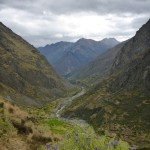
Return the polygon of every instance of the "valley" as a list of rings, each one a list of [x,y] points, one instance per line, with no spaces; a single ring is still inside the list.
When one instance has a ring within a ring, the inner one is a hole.
[[[31,149],[32,150],[41,150],[50,149],[50,147],[54,149],[58,148],[58,144],[60,150],[67,149],[74,149],[75,146],[77,150],[78,149],[87,149],[89,146],[92,149],[96,147],[105,147],[105,144],[109,145],[114,142],[114,145],[117,149],[121,147],[125,149],[130,146],[125,142],[121,141],[113,142],[117,139],[111,137],[111,138],[106,135],[101,136],[97,135],[97,141],[94,137],[96,134],[92,127],[83,120],[77,119],[60,118],[61,112],[65,108],[70,105],[75,100],[79,97],[85,94],[85,88],[79,88],[75,86],[71,86],[66,82],[61,79],[49,65],[43,57],[31,46],[5,26],[1,23],[1,45],[0,50],[1,54],[1,61],[0,68],[1,66],[0,91],[0,146],[2,150],[14,150],[18,149],[27,150]],[[42,61],[43,66],[39,66],[34,63],[39,56],[39,61]],[[9,57],[11,62],[6,62],[4,56]],[[77,144],[76,142],[77,138],[75,133],[78,133],[79,137]],[[19,43],[23,44],[20,50],[18,50],[17,46],[20,47]],[[27,64],[20,68],[21,63]],[[86,143],[87,136],[89,138],[89,142]],[[8,47],[9,51],[5,51],[6,47]],[[40,67],[46,67],[47,68],[43,68],[40,71]],[[7,45],[11,41],[11,45]],[[32,61],[27,61],[27,58]],[[48,77],[44,74],[47,73]],[[25,60],[22,58],[26,58]],[[35,78],[35,80],[31,79]],[[20,59],[18,58],[23,57]],[[8,79],[10,80],[3,80]],[[45,82],[50,81],[47,83]]]
[[[106,133],[102,135],[97,135],[92,127],[87,123],[83,120],[76,118],[77,119],[65,118],[61,118],[61,111],[66,107],[70,105],[74,101],[78,98],[85,93],[85,89],[82,87],[80,92],[73,95],[59,100],[53,101],[41,108],[28,108],[28,110],[18,108],[15,104],[12,104],[3,98],[0,98],[0,106],[1,116],[0,125],[1,129],[0,136],[1,136],[0,143],[2,150],[9,149],[15,150],[20,148],[24,150],[29,149],[36,149],[40,150],[51,149],[58,149],[62,150],[69,149],[75,149],[77,150],[90,148],[92,149],[99,148],[103,149],[108,148],[113,150],[114,149],[118,150],[119,149],[126,150],[130,147],[127,143],[117,138],[115,134],[110,136],[110,133]],[[17,140],[19,143],[13,143],[13,140]],[[69,103],[66,102],[69,101]]]
[[[7,27],[4,23],[0,22],[0,150],[150,150],[150,19],[144,18],[145,23],[142,25],[130,14],[126,13],[122,16],[129,19],[120,21],[121,15],[119,19],[113,19],[110,14],[102,19],[97,13],[93,13],[93,10],[85,16],[83,9],[79,14],[75,12],[68,15],[68,13],[63,13],[61,9],[52,16],[54,9],[47,11],[43,10],[45,7],[41,1],[40,6],[35,12],[26,11],[26,19],[22,13],[14,13],[15,18],[12,25],[6,21],[6,24],[12,28]],[[14,5],[14,9],[7,9],[9,13],[21,7],[21,1]],[[90,8],[99,2],[87,2]],[[19,22],[17,15],[21,14],[24,21]],[[2,6],[0,1],[0,17],[2,12],[1,9],[5,8],[7,4]],[[62,22],[67,24],[63,32],[61,31],[63,27]],[[27,5],[28,6],[20,11],[24,12],[30,5]],[[27,41],[31,41],[36,44],[34,46]],[[27,23],[27,18],[33,19]],[[95,26],[94,21],[100,22]],[[143,4],[148,1],[139,1]],[[73,17],[73,13],[82,17],[77,16]],[[32,17],[34,13],[36,13],[36,17]],[[52,2],[46,7],[50,7]],[[13,32],[19,30],[23,32]],[[82,6],[77,5],[78,9]],[[66,16],[70,18],[65,20]],[[120,42],[116,39],[122,39]],[[52,26],[56,27],[51,30]],[[66,7],[65,11],[69,11]],[[51,24],[47,23],[51,20]],[[84,22],[88,22],[85,26]],[[79,34],[82,30],[82,35]],[[114,7],[111,11],[116,9]],[[98,21],[100,17],[101,22]],[[59,14],[58,18],[55,17]],[[5,14],[3,18],[6,18]],[[31,31],[33,35],[30,35]],[[40,18],[40,20],[35,19]]]

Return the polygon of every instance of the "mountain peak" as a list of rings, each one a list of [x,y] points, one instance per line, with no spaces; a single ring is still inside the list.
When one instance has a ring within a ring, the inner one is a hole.
[[[102,42],[111,42],[109,41],[114,42],[121,43],[119,41],[114,38],[105,38],[100,41]]]
[[[101,43],[107,45],[113,45],[111,46],[112,48],[114,44],[114,46],[120,44],[118,43],[121,43],[114,38],[104,38],[103,40],[99,41]]]
[[[93,41],[97,42],[95,40],[88,38],[79,38],[81,39],[77,40],[77,42],[80,41]]]
[[[77,43],[87,41],[89,39],[83,38],[79,38],[81,39],[77,40]]]
[[[54,44],[47,47],[41,48],[39,49],[44,56],[46,57],[50,64],[54,65],[53,66],[57,71],[59,73],[62,75],[65,75],[72,72],[73,71],[80,68],[81,66],[85,65],[96,58],[99,55],[106,51],[110,48],[114,47],[117,44],[114,42],[106,42],[106,44],[102,42],[95,41],[91,39],[82,38],[77,41],[78,42],[73,43],[69,42],[64,42],[62,41]]]
[[[81,39],[77,40],[77,42],[80,41],[88,40],[85,38],[79,38]]]

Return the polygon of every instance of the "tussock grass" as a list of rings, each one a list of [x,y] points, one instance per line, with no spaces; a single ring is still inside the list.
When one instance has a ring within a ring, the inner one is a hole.
[[[8,150],[12,148],[12,150],[18,149],[27,150],[46,150],[49,146],[53,147],[53,149],[58,150],[94,150],[102,148],[106,149],[106,145],[108,150],[113,150],[111,149],[120,150],[126,150],[130,147],[127,143],[120,140],[118,141],[116,146],[112,147],[110,144],[116,140],[115,136],[110,138],[106,132],[105,135],[98,136],[100,135],[96,135],[92,127],[87,125],[79,126],[79,124],[73,123],[68,123],[56,118],[51,118],[47,117],[48,115],[48,109],[51,113],[53,108],[51,104],[48,105],[42,108],[34,109],[30,109],[26,111],[13,104],[13,105],[9,102],[0,97],[0,110],[1,114],[0,125],[0,145],[4,150]]]
[[[48,142],[60,141],[60,136],[55,134],[50,130],[49,126],[42,117],[42,119],[41,120],[40,114],[40,110],[37,109],[35,113],[33,115],[22,108],[20,108],[16,105],[9,102],[2,97],[0,97],[0,148],[3,148],[3,150],[14,150],[18,149],[27,150],[34,150],[44,145]],[[44,116],[44,111],[42,115]],[[36,115],[39,114],[37,118]]]

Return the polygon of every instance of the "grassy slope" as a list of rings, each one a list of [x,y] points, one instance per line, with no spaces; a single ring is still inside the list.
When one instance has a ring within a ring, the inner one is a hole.
[[[91,89],[84,95],[81,97],[76,101],[64,112],[64,116],[74,117],[78,117],[84,119],[92,125],[99,134],[101,134],[105,132],[105,130],[109,130],[109,131],[117,134],[118,136],[132,144],[135,144],[142,148],[143,147],[148,148],[150,147],[149,142],[150,144],[150,127],[149,111],[150,109],[150,96],[140,90],[124,91],[125,92],[120,91],[111,93],[109,88],[110,84],[114,80],[114,76],[113,78],[106,79],[103,83],[99,84]]]
[[[29,109],[31,108],[26,109],[20,108],[14,104],[7,101],[2,97],[0,97],[0,145],[1,149],[6,150],[14,150],[18,149],[29,150],[46,150],[46,145],[54,148],[59,147],[58,149],[63,150],[84,150],[89,148],[93,149],[97,147],[100,148],[104,148],[109,147],[109,150],[113,149],[112,145],[114,141],[114,148],[117,150],[121,149],[123,150],[127,150],[129,146],[127,143],[120,140],[115,144],[115,134],[113,137],[109,137],[108,134],[101,136],[95,135],[94,129],[89,126],[82,127],[74,123],[67,123],[63,122],[59,119],[50,117],[53,113],[55,106],[55,101],[49,104],[44,107],[36,109]],[[79,140],[76,142],[77,138]]]
[[[65,86],[64,86],[62,81],[58,75],[57,75],[53,69],[48,63],[44,57],[39,54],[35,48],[19,36],[14,33],[9,29],[6,27],[1,23],[0,24],[0,78],[0,88],[5,90],[2,91],[6,91],[2,94],[8,95],[10,94],[12,98],[16,100],[20,98],[18,97],[17,99],[17,94],[20,95],[19,94],[23,95],[25,100],[27,101],[21,102],[27,104],[30,100],[35,102],[37,101],[42,102],[40,101],[48,100],[53,97],[62,95],[66,90]],[[32,103],[30,104],[28,105],[32,105]],[[33,100],[36,99],[36,101]]]
[[[57,141],[61,138],[58,134],[54,134],[49,128],[48,124],[43,121],[41,121],[43,116],[43,114],[37,115],[38,110],[32,110],[28,109],[28,111],[26,111],[22,108],[20,108],[14,104],[7,101],[2,97],[0,97],[0,145],[3,150],[9,150],[24,149],[22,150],[36,149],[40,147],[41,146],[45,145],[46,142],[52,141],[56,142]]]

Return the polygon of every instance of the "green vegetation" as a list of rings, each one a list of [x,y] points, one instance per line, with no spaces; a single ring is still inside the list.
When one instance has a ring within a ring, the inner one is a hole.
[[[93,128],[86,124],[80,125],[75,122],[69,123],[71,122],[65,122],[57,118],[50,117],[47,112],[53,116],[52,114],[55,108],[54,102],[51,103],[41,108],[33,108],[35,109],[27,108],[28,111],[22,110],[14,104],[12,104],[9,102],[5,101],[3,97],[0,97],[0,112],[1,117],[0,122],[0,146],[3,145],[2,148],[4,149],[6,148],[14,150],[18,148],[22,147],[23,150],[29,149],[45,150],[48,145],[54,148],[59,146],[58,150],[85,150],[88,148],[95,149],[96,147],[100,148],[105,148],[108,146],[110,150],[114,148],[117,150],[121,149],[122,150],[127,150],[129,146],[127,143],[120,140],[118,141],[114,134],[112,138],[106,133],[100,136],[95,134]],[[119,142],[115,143],[115,141],[116,140]],[[114,141],[114,146],[113,144]]]
[[[81,88],[80,87],[76,87],[68,91],[66,95],[63,97],[71,96],[75,95],[81,91]]]
[[[83,74],[87,77],[91,70],[92,75],[98,71],[102,71],[101,73],[106,70],[110,67],[109,71],[111,74],[106,80],[106,78],[96,85],[90,87],[86,94],[77,99],[77,101],[73,102],[71,106],[64,111],[64,116],[74,117],[78,117],[83,119],[90,123],[95,129],[99,134],[104,133],[105,130],[109,130],[111,132],[116,133],[118,137],[127,141],[133,145],[137,145],[141,149],[149,149],[150,147],[150,96],[150,70],[149,66],[150,62],[150,46],[145,43],[149,43],[150,37],[150,19],[146,24],[141,27],[134,37],[125,42],[122,46],[118,49],[119,51],[114,58],[110,63],[106,60],[110,56],[106,54],[106,58],[101,55],[96,62],[93,62],[93,67],[96,66],[95,71],[90,68],[85,68]],[[91,81],[92,77],[91,75],[89,78],[85,78],[84,81],[85,84]],[[113,48],[109,51],[113,54]],[[99,77],[101,79],[96,80],[97,81],[102,80],[100,75]],[[78,75],[82,74],[82,70]],[[117,50],[115,46],[114,51]],[[106,66],[104,65],[106,62]]]
[[[130,146],[126,143],[122,141],[118,141],[114,139],[116,138],[109,138],[107,135],[101,136],[96,135],[91,127],[85,127],[83,128],[79,127],[75,127],[74,126],[73,131],[70,131],[67,135],[66,133],[66,138],[64,140],[62,144],[60,144],[60,150],[84,150],[91,149],[91,150],[106,149],[113,150],[111,149],[119,150],[119,149],[123,150],[127,150],[129,147]]]
[[[47,101],[53,99],[53,98],[62,96],[66,93],[68,89],[65,86],[62,80],[56,73],[43,56],[31,45],[19,36],[13,32],[1,23],[0,24],[0,72],[1,70],[0,79],[0,84],[3,85],[0,92],[2,93],[6,98],[9,94],[15,102],[16,103],[21,105],[30,106],[40,106]]]
[[[16,132],[15,128],[13,127],[11,123],[7,120],[4,120],[0,119],[0,138],[4,138],[4,137],[8,136],[9,133],[11,133],[11,134]],[[1,117],[2,117],[2,116],[1,115]]]
[[[46,60],[29,44],[0,23],[0,55],[1,59],[0,64],[0,94],[4,96],[0,98],[0,145],[1,149],[8,149],[14,150],[18,149],[27,150],[43,149],[52,147],[58,150],[86,150],[91,149],[95,150],[100,149],[106,149],[127,150],[130,145],[123,141],[127,141],[132,146],[137,145],[139,149],[149,149],[150,145],[150,119],[149,115],[150,105],[150,97],[149,93],[150,87],[150,72],[149,68],[150,60],[150,50],[147,44],[150,40],[146,33],[150,33],[149,26],[150,21],[142,27],[141,32],[137,32],[136,36],[127,41],[116,58],[111,69],[113,75],[101,80],[103,76],[107,75],[107,68],[103,68],[106,72],[100,76],[99,72],[92,74],[88,79],[88,77],[83,81],[79,80],[75,82],[80,85],[86,85],[88,88],[87,93],[77,98],[78,94],[77,94],[81,89],[77,87],[67,92],[67,90],[63,84],[62,81],[48,64]],[[80,123],[75,119],[71,121],[67,118],[64,122],[62,118],[56,118],[58,110],[63,111],[63,116],[81,118],[89,123]],[[27,106],[38,106],[38,108],[24,107],[19,108],[14,102],[21,105]],[[109,62],[108,68],[112,66],[111,62],[106,59],[106,64]],[[58,97],[63,95],[63,98],[58,99]],[[69,106],[66,110],[59,108],[65,108]],[[138,42],[142,39],[143,43]],[[137,52],[137,46],[139,50]]]
[[[50,118],[52,119],[48,119],[48,125],[51,126],[61,126],[65,123],[55,118]]]
[[[150,124],[149,115],[150,105],[149,101],[150,99],[149,95],[140,90],[136,90],[124,91],[111,92],[109,88],[110,88],[111,83],[114,81],[114,77],[110,78],[109,78],[93,87],[84,95],[79,98],[70,105],[63,113],[64,116],[76,117],[81,118],[85,120],[94,127],[95,130],[100,134],[104,134],[105,130],[109,130],[111,132],[116,133],[118,137],[122,139],[126,139],[129,143],[137,145],[142,148],[144,147],[145,148],[149,147],[150,139],[149,128]],[[141,143],[145,142],[145,144],[144,145]]]
[[[52,119],[48,119],[47,124],[48,122],[48,126],[49,126],[51,131],[57,134],[64,134],[68,129],[69,131],[69,127],[72,127],[66,123],[65,123],[62,121],[55,118],[50,118]]]
[[[86,150],[90,149],[93,150],[97,150],[101,148],[105,149],[114,150],[112,149],[119,150],[128,150],[129,146],[127,143],[120,140],[117,140],[115,137],[113,138],[108,137],[106,134],[100,136],[95,134],[94,129],[89,126],[85,126],[83,127],[73,124],[68,125],[73,128],[68,128],[64,134],[63,133],[63,137],[62,141],[52,143],[48,143],[44,146],[48,147],[55,148],[59,150]],[[57,122],[56,119],[55,121]],[[60,127],[60,124],[59,125]],[[44,150],[44,147],[43,148]]]
[[[41,146],[45,145],[46,142],[55,141],[56,141],[60,140],[60,136],[51,131],[44,112],[40,114],[40,109],[34,110],[32,112],[32,108],[28,108],[28,112],[23,108],[21,109],[17,106],[7,101],[2,97],[0,97],[0,145],[2,149],[10,149],[14,150],[19,149],[27,150],[31,149],[35,150]]]

